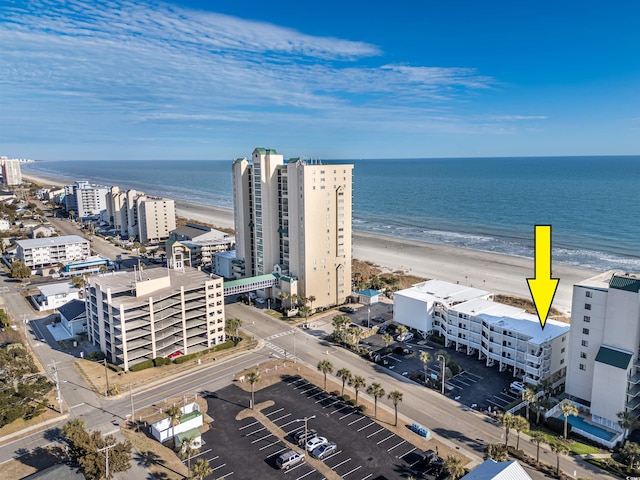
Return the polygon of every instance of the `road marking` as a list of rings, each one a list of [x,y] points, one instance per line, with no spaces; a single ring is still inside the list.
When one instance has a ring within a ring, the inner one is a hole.
[[[293,423],[296,423],[297,422],[297,418],[296,420],[293,420],[287,423],[280,426],[279,428],[283,429],[285,427]]]
[[[255,425],[259,423],[259,421],[255,421],[245,426],[239,428],[239,430],[242,430],[251,426]]]
[[[276,455],[289,449],[289,448],[285,446],[285,447],[273,453],[272,455]]]
[[[302,462],[293,467],[289,469],[284,472],[285,476],[288,473],[292,472],[292,471],[305,465],[307,465],[305,460],[305,462]],[[313,468],[312,466],[311,468]]]
[[[305,474],[297,478],[296,480],[300,480],[305,477],[317,471],[314,469],[312,469],[312,470]]]
[[[219,456],[216,456],[212,458],[207,460],[209,462],[211,462],[219,458]]]
[[[309,385],[310,383],[305,380],[304,383],[298,386],[294,387],[294,390],[296,390],[300,388],[302,388]]]
[[[404,440],[401,441],[401,442],[387,450],[389,452],[399,446],[407,442]]]
[[[331,403],[323,407],[323,409],[327,408],[337,403],[341,402],[342,401],[338,399]]]
[[[289,414],[286,414],[276,419],[273,419],[272,422],[274,422],[274,423],[278,421],[287,417],[291,416],[291,413],[287,413]]]
[[[389,439],[393,437],[394,436],[396,435],[392,433],[391,435],[378,442],[377,441],[377,445],[379,445]]]
[[[225,463],[223,464],[222,464],[212,469],[212,471],[215,471],[226,466],[226,463]]]
[[[399,359],[393,356],[393,355],[389,355],[384,358],[388,358],[400,363],[402,362],[402,359]]]
[[[318,388],[319,387],[313,386],[312,387],[307,389],[308,390],[301,390],[300,394],[304,394],[308,392]]]
[[[350,461],[351,459],[351,457],[349,457],[349,458],[332,467],[329,467],[333,470],[334,470],[340,466]]]
[[[506,404],[500,404],[493,401],[489,399],[486,400],[488,401],[486,402],[491,403],[501,408]]]
[[[375,432],[367,436],[367,438],[369,438],[375,435],[380,432],[385,430],[384,426],[383,428],[381,428]]]
[[[81,403],[80,403],[76,405],[70,407],[68,408],[72,409],[85,405],[85,403],[83,402]]]
[[[246,436],[244,437],[247,437],[264,430],[267,428],[265,427],[263,427],[259,429],[254,431],[244,435]]]
[[[286,384],[289,386],[295,383],[300,381],[304,381],[304,379],[301,378],[294,380]]]
[[[349,423],[348,422],[348,426],[352,426],[351,425],[356,423],[366,418],[363,416],[359,418],[358,419],[353,421]]]
[[[370,478],[370,477],[374,475],[372,474],[370,474],[366,476],[361,479],[362,480],[366,480]]]
[[[280,409],[274,411],[264,415],[267,417],[269,417],[269,416],[284,410],[284,408],[280,408]]]
[[[371,425],[375,425],[375,422],[371,422],[371,423],[365,426],[358,429],[357,431],[359,432],[371,426]]]
[[[304,428],[304,426],[300,426],[296,428],[295,429],[290,431],[289,433],[288,431],[288,435],[290,435]]]
[[[192,459],[204,454],[205,454],[212,451],[212,449],[208,449],[208,450],[203,451],[197,454],[191,456]],[[188,460],[186,459],[182,461],[184,463]],[[218,458],[217,456],[214,458]]]
[[[410,453],[411,453],[417,449],[417,447],[415,447],[413,448],[404,454],[397,458],[402,458],[406,456]]]
[[[318,395],[325,394],[325,392],[321,390],[320,391],[314,394],[309,396],[309,398],[312,398]],[[320,401],[324,400],[325,399],[321,399]]]
[[[339,409],[332,412],[331,411],[331,415],[332,415],[341,411],[347,408],[352,408],[348,405],[345,405],[345,406]]]
[[[273,436],[273,434],[269,433],[269,434],[255,440],[251,442],[253,444],[263,440],[271,436]]]
[[[319,400],[314,403],[317,403],[315,404],[320,403],[326,400],[331,397],[328,395],[325,396]]]
[[[290,330],[278,333],[265,338],[264,340],[267,341],[284,336],[288,335],[293,334],[295,330],[291,329],[293,330]]]
[[[343,478],[352,473],[353,473],[363,467],[360,465],[352,470],[340,476]]]
[[[280,440],[278,440],[274,442],[266,445],[260,448],[259,447],[259,451],[261,451],[267,448],[269,448],[274,445],[280,443]]]
[[[351,412],[339,418],[339,420],[341,420],[348,417],[354,413],[354,411],[351,411]]]

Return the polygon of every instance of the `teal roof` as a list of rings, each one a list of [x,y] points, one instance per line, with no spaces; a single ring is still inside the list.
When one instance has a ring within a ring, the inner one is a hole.
[[[631,359],[634,354],[602,345],[600,348],[596,357],[596,362],[602,363],[625,370],[628,368]]]
[[[379,291],[371,289],[365,289],[367,290],[363,290],[356,293],[359,295],[368,297],[372,297],[382,294]]]
[[[268,154],[277,154],[277,151],[274,149],[266,149],[261,147],[257,147],[254,151],[258,151],[259,153],[263,155]]]
[[[182,416],[179,420],[180,423],[184,423],[197,417],[203,415],[198,411],[193,411],[188,414]]]
[[[181,442],[191,437],[192,438],[197,438],[201,437],[201,433],[199,429],[198,428],[194,428],[176,435],[178,442]]]
[[[640,279],[627,276],[623,276],[614,274],[611,279],[609,283],[610,288],[612,288],[626,291],[636,293],[640,292]]]
[[[263,275],[254,277],[250,277],[237,280],[228,281],[223,283],[223,288],[228,288],[238,286],[244,286],[253,283],[272,280],[277,280],[277,276],[273,274]]]

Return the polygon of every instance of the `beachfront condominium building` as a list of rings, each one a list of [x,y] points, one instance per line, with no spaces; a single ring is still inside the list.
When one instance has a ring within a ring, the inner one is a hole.
[[[149,196],[135,190],[121,190],[114,185],[106,195],[106,219],[113,228],[117,230],[122,238],[136,238],[142,243],[155,242],[167,239],[171,231],[176,228],[175,201],[170,199]]]
[[[275,297],[281,291],[289,295],[295,294],[306,298],[315,297],[314,306],[321,307],[343,303],[351,293],[352,217],[352,164],[325,164],[300,158],[292,158],[285,162],[284,156],[271,149],[255,148],[250,160],[244,158],[235,160],[232,166],[237,259],[243,263],[243,276],[248,277],[278,273],[279,286],[263,293],[269,297]]]
[[[89,217],[101,215],[106,209],[106,196],[109,190],[109,187],[91,184],[87,181],[78,181],[73,185],[65,186],[65,200],[67,212],[74,212],[75,217],[82,219]]]
[[[8,186],[19,185],[22,183],[21,169],[19,160],[13,159],[7,159],[7,157],[3,157],[0,159],[0,163],[2,170],[3,183]]]
[[[196,353],[225,342],[225,328],[223,285],[222,278],[204,273],[193,268],[186,268],[179,270],[158,268],[131,272],[115,272],[89,278],[89,283],[85,297],[89,338],[106,356],[108,361],[122,366],[126,372],[131,366],[146,360],[177,355]]]
[[[169,265],[179,268],[183,265],[192,267],[207,266],[211,266],[213,262],[213,258],[216,253],[223,252],[227,252],[235,248],[235,237],[225,232],[201,225],[191,223],[187,223],[185,226],[181,226],[170,232],[169,238],[165,244],[165,250],[169,261]]]
[[[43,238],[38,238],[27,240],[21,240],[17,241],[16,257],[26,265],[32,269],[55,266],[73,261],[86,260],[90,255],[90,244],[88,240],[77,235]]]
[[[493,294],[480,289],[438,280],[430,280],[394,293],[394,321],[398,323],[417,330],[425,336],[434,333],[444,337],[445,346],[452,347],[469,355],[475,355],[489,366],[498,365],[499,371],[510,371],[513,375],[532,385],[548,380],[557,387],[564,381],[567,362],[569,325],[549,318],[543,330],[537,316],[526,313],[523,309],[493,301]]]
[[[611,271],[596,276],[574,286],[573,293],[570,345],[566,391],[576,402],[588,407],[593,421],[611,429],[621,432],[617,416],[619,412],[628,411],[637,417],[640,413],[640,275]]]

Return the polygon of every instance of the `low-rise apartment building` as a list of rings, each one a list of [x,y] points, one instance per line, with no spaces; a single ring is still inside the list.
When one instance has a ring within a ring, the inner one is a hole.
[[[624,431],[618,424],[618,413],[627,411],[637,418],[640,414],[640,275],[614,271],[609,271],[574,285],[573,295],[570,343],[566,391],[574,401],[589,410],[593,422],[618,432]]]
[[[486,362],[487,367],[498,364],[500,371],[512,371],[513,375],[532,385],[548,379],[553,383],[561,383],[565,376],[568,351],[568,341],[569,325],[549,318],[543,330],[537,316],[527,313],[522,309],[493,301],[493,293],[479,289],[437,280],[431,280],[394,293],[394,322],[416,329],[424,335],[435,333],[444,337],[446,346],[455,348]]]
[[[26,265],[33,269],[45,267],[56,266],[67,262],[87,259],[90,255],[90,245],[89,241],[77,235],[43,238],[39,238],[17,241],[16,257]]]
[[[110,362],[121,365],[126,371],[135,364],[145,360],[168,356],[179,352],[184,355],[201,351],[225,341],[225,328],[223,285],[223,279],[213,275],[208,275],[194,268],[179,270],[156,268],[133,272],[115,272],[89,278],[89,286],[85,295],[88,321],[89,339],[100,348]]]

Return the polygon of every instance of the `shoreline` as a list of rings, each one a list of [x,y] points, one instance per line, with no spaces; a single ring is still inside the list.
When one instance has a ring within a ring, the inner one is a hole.
[[[430,243],[358,231],[352,231],[353,250],[353,258],[374,263],[385,271],[401,270],[414,275],[430,279],[436,279],[472,286],[498,294],[531,298],[526,279],[533,277],[534,263],[532,259]],[[571,310],[573,285],[603,272],[582,268],[558,264],[553,264],[553,277],[561,279],[554,299],[553,306],[567,315]],[[176,215],[187,219],[191,219],[215,225],[222,228],[234,228],[233,210],[187,201],[175,200]],[[27,173],[23,177],[45,185],[64,186],[63,182],[58,178],[42,175],[31,175]]]

